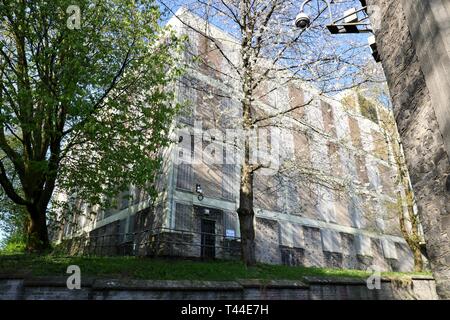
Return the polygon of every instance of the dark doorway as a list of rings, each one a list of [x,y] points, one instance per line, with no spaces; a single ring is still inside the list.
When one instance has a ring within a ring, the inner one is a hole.
[[[201,219],[201,257],[205,259],[211,259],[215,258],[215,221],[205,219]]]

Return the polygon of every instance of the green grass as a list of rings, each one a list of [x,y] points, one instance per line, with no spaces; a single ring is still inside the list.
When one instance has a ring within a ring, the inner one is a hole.
[[[6,254],[0,255],[0,273],[26,273],[36,276],[50,275],[55,276],[67,276],[66,272],[68,265],[78,265],[81,270],[82,276],[92,276],[104,278],[124,278],[170,280],[218,280],[227,281],[239,279],[254,279],[269,280],[273,279],[300,280],[305,276],[322,276],[367,278],[370,274],[365,271],[318,268],[294,267],[260,264],[254,267],[248,268],[242,263],[237,261],[215,261],[205,262],[185,260],[147,258],[133,257],[71,257],[52,255]],[[384,275],[391,277],[405,277],[413,274],[397,273],[385,273]]]

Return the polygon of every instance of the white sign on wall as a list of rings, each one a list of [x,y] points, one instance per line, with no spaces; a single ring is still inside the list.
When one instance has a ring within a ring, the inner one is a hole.
[[[226,229],[226,237],[235,237],[235,230],[231,229]]]

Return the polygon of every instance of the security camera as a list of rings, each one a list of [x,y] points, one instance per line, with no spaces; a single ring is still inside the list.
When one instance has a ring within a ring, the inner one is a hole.
[[[302,12],[298,14],[295,20],[295,25],[296,27],[301,29],[305,29],[309,27],[311,23],[311,21],[309,17],[306,13]]]

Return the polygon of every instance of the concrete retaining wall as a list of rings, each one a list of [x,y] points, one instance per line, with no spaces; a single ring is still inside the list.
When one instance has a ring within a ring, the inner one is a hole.
[[[148,280],[82,279],[81,290],[67,290],[65,277],[28,278],[20,276],[2,275],[0,279],[0,300],[175,300],[319,300],[381,300],[404,299],[437,299],[434,281],[431,277],[417,277],[402,282],[384,278],[381,282],[381,289],[368,290],[365,280],[359,279],[320,277],[305,277],[304,281],[295,281],[279,280],[275,281],[243,280],[222,282],[216,281],[168,281]]]

